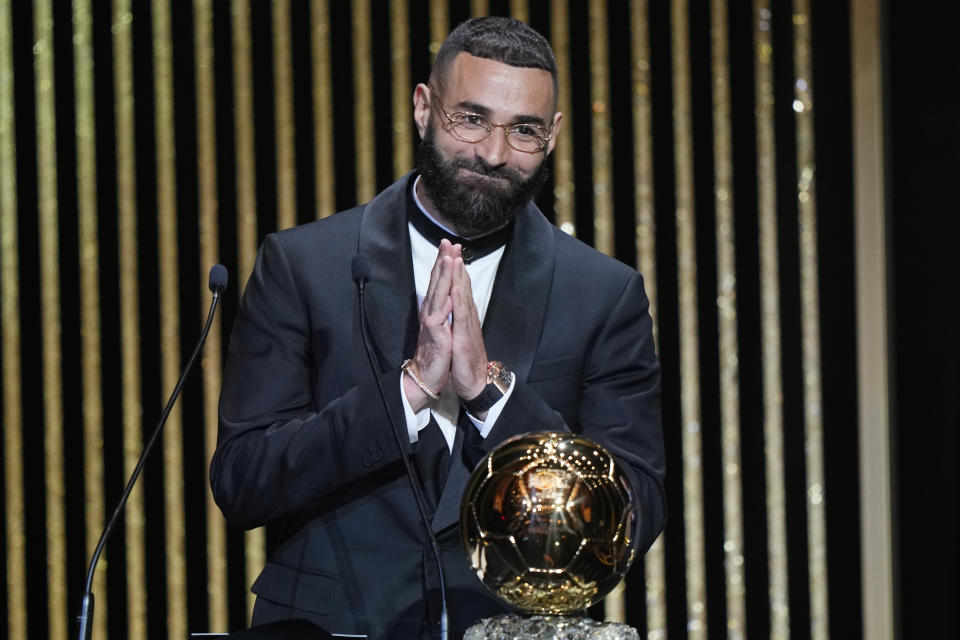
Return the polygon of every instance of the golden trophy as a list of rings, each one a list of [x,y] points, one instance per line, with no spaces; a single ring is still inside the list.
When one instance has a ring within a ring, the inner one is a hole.
[[[468,482],[461,506],[461,536],[470,564],[483,584],[497,597],[529,616],[509,615],[482,620],[468,629],[463,640],[496,640],[521,637],[540,640],[640,640],[636,630],[624,624],[596,622],[582,617],[585,609],[603,598],[623,579],[638,549],[632,534],[638,514],[627,477],[612,456],[602,446],[585,437],[568,433],[541,432],[518,436],[501,443],[480,462]]]

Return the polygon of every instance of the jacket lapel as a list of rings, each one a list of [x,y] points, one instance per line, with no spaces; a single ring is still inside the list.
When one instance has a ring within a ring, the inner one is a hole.
[[[406,199],[410,173],[383,191],[365,207],[359,233],[358,252],[366,255],[369,259],[371,274],[367,289],[368,304],[367,311],[382,370],[399,367],[403,359],[412,354],[416,344],[417,306],[406,212]]]
[[[531,202],[524,213],[517,218],[514,236],[507,245],[499,267],[483,327],[484,340],[488,359],[502,361],[521,381],[525,381],[531,368],[537,349],[544,322],[544,316],[553,277],[556,255],[553,227]]]

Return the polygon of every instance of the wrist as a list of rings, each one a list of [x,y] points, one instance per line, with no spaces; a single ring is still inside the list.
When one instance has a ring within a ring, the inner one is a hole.
[[[402,387],[406,400],[412,411],[416,414],[428,406],[432,401],[430,397],[426,395],[420,387],[407,375],[402,375]]]
[[[459,394],[461,399],[466,400],[475,398],[482,393],[488,384],[486,377],[486,375],[475,384],[468,388],[461,394]]]
[[[500,400],[507,392],[512,384],[514,375],[500,362],[492,361],[487,364],[486,384],[475,396],[468,398],[461,397],[461,403],[468,412],[479,419],[484,419],[488,410]]]
[[[432,389],[421,377],[413,359],[408,359],[401,364],[401,374],[403,378],[403,387],[408,402],[416,413],[431,402],[439,399],[439,392]]]

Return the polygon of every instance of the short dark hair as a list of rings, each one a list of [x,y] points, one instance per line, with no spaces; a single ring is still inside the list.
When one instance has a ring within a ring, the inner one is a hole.
[[[556,59],[549,43],[540,33],[521,21],[508,17],[491,16],[469,19],[459,24],[446,38],[437,53],[430,76],[441,84],[455,58],[462,52],[478,57],[489,59],[515,67],[536,68],[549,71],[552,75],[555,104],[558,97],[558,75]]]

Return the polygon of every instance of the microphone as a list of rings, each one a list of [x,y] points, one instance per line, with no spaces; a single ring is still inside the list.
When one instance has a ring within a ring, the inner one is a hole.
[[[122,513],[146,460],[163,428],[186,379],[202,349],[212,325],[213,318],[222,293],[226,289],[228,281],[227,269],[222,264],[215,264],[210,271],[208,285],[213,295],[206,322],[195,348],[162,412],[159,420],[140,456],[132,474],[109,521],[103,531],[91,560],[86,577],[80,612],[77,618],[77,640],[89,640],[92,629],[91,625],[94,612],[94,596],[92,592],[93,577],[97,563],[104,547],[117,521]]]
[[[228,270],[221,264],[214,264],[210,271],[208,281],[208,286],[211,292],[217,295],[221,293],[227,288],[228,282]]]
[[[421,519],[437,564],[441,602],[440,636],[442,640],[448,640],[448,613],[444,569],[436,538],[432,530],[420,481],[408,455],[406,430],[401,433],[390,409],[389,403],[383,388],[380,372],[367,330],[367,317],[365,307],[365,289],[371,273],[368,257],[364,254],[359,253],[354,255],[351,261],[351,274],[358,287],[361,336],[381,401],[387,414],[391,427]]]
[[[371,274],[369,260],[365,254],[358,253],[354,255],[351,261],[351,268],[352,278],[358,285],[361,295],[365,292],[366,283],[369,279]]]

